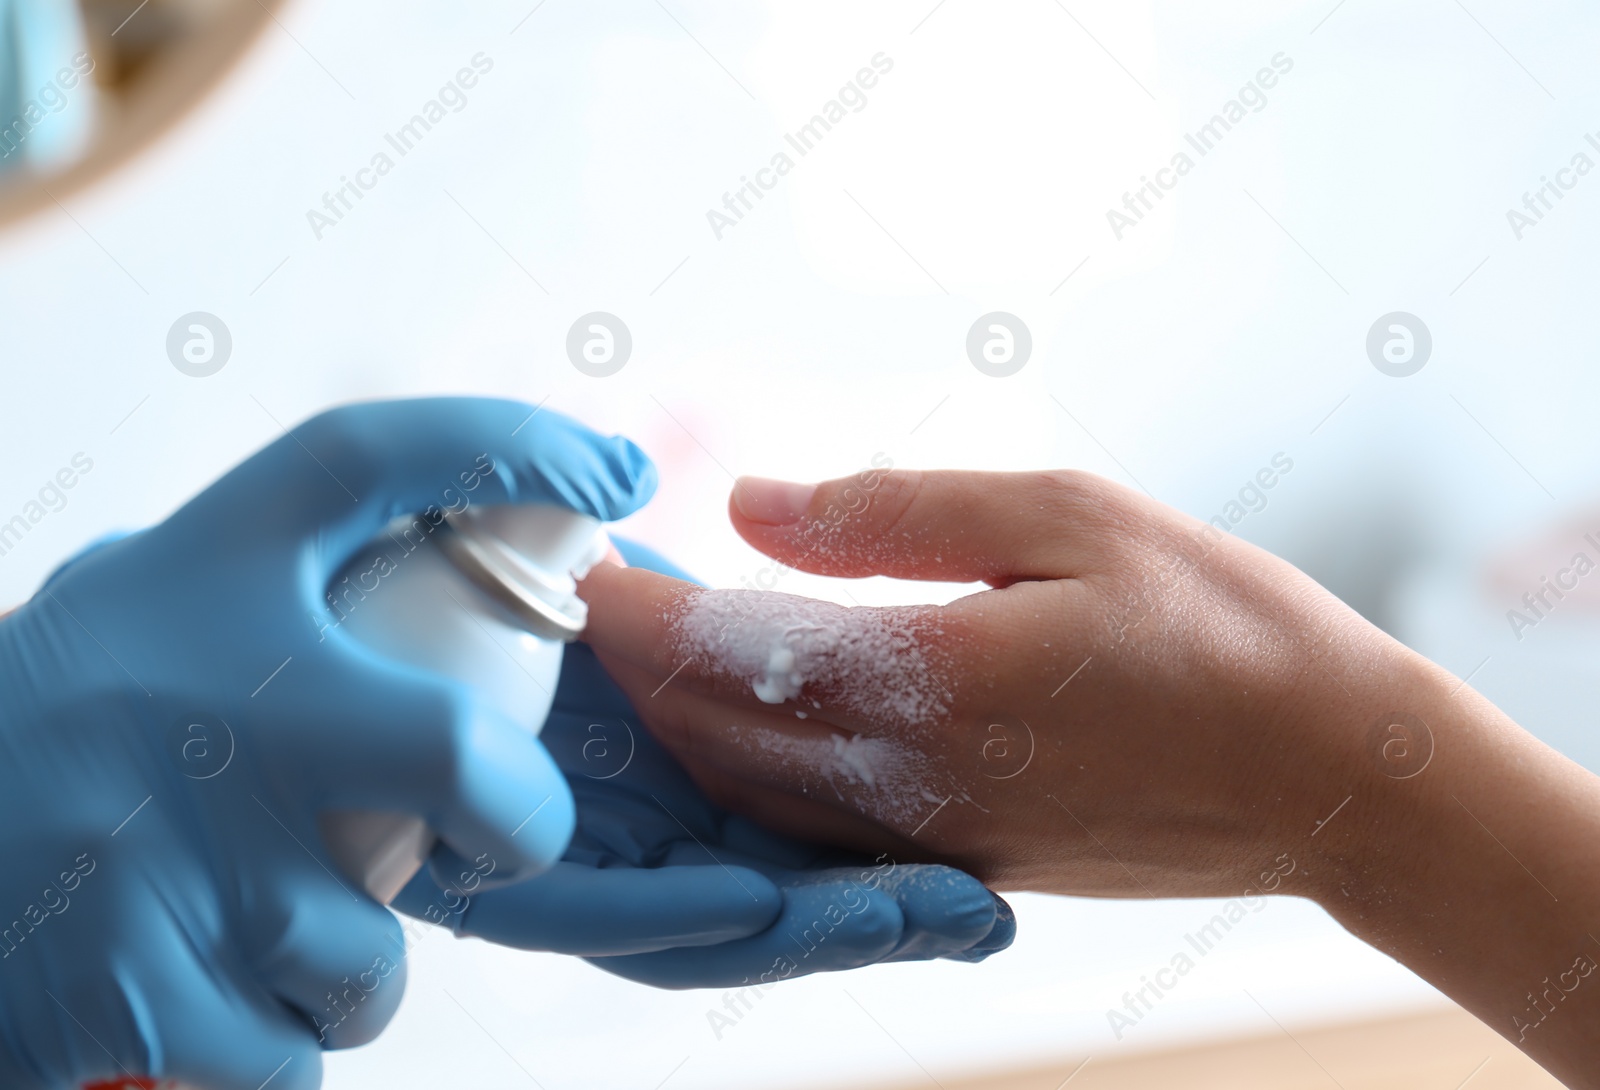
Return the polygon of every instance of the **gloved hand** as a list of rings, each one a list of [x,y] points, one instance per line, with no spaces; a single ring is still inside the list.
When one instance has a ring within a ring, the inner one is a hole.
[[[471,398],[350,405],[311,419],[249,459],[154,528],[99,546],[61,569],[0,631],[0,1021],[0,1085],[12,1090],[59,1090],[89,1079],[158,1075],[210,1090],[311,1090],[321,1083],[320,1049],[367,1042],[391,1017],[404,986],[404,941],[396,919],[335,869],[317,835],[323,809],[386,809],[420,814],[441,835],[444,870],[486,851],[515,879],[548,867],[567,846],[574,815],[565,780],[538,743],[456,684],[382,660],[329,621],[323,598],[330,578],[395,515],[455,504],[545,500],[608,519],[631,513],[654,491],[654,469],[636,447],[519,403]]]
[[[792,977],[889,961],[946,958],[976,962],[1010,945],[1016,929],[1010,908],[974,878],[948,867],[855,857],[778,836],[711,804],[668,753],[645,732],[627,701],[584,644],[568,646],[553,708],[540,738],[566,774],[576,800],[578,830],[561,864],[536,878],[489,892],[440,885],[430,874],[418,875],[393,906],[466,935],[514,947],[582,955],[613,974],[668,988],[759,986]],[[618,547],[629,564],[688,578],[652,550],[619,540]]]

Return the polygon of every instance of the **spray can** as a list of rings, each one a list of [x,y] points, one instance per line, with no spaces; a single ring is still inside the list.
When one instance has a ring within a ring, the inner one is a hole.
[[[342,628],[384,656],[458,680],[535,736],[542,729],[553,700],[564,644],[576,638],[587,621],[587,606],[576,596],[576,581],[605,555],[609,542],[597,519],[549,505],[472,507],[431,521],[422,516],[398,519],[330,585],[329,604]],[[398,813],[345,811],[322,816],[323,838],[336,862],[382,904],[390,902],[423,865],[434,842],[433,832],[417,817]]]

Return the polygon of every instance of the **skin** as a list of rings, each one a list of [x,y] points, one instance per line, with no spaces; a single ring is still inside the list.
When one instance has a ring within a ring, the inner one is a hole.
[[[706,591],[644,570],[599,566],[580,589],[591,608],[587,638],[654,732],[714,799],[782,831],[870,852],[955,863],[1000,889],[1112,897],[1228,897],[1272,893],[1312,898],[1355,935],[1396,958],[1498,1030],[1569,1086],[1600,1089],[1600,866],[1600,780],[1525,732],[1461,681],[1389,638],[1286,562],[1112,482],[1077,472],[994,474],[889,470],[808,486],[741,479],[729,504],[736,532],[780,564],[762,578],[781,587],[784,566],[830,576],[985,582],[990,587],[938,608],[830,609],[762,591]],[[756,699],[749,670],[730,669],[720,649],[685,640],[684,614],[709,601],[765,624],[791,608],[830,632],[896,632],[895,660],[935,697],[910,710],[876,701],[884,676],[843,651],[812,660],[796,698],[777,706]],[[895,753],[905,774],[864,782],[813,754],[844,743]]]

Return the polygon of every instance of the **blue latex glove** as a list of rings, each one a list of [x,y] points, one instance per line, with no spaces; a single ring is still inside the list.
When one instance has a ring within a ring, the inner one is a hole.
[[[582,955],[612,973],[664,988],[739,987],[887,961],[947,958],[976,962],[1010,945],[1016,929],[1010,908],[975,879],[953,868],[858,858],[780,837],[711,804],[672,757],[650,737],[586,645],[568,645],[552,713],[540,737],[567,775],[577,804],[578,830],[562,863],[543,875],[508,888],[472,895],[419,874],[394,906],[467,935],[514,947]],[[680,570],[646,547],[617,541],[627,562],[688,580]]]
[[[496,468],[474,479],[472,503],[545,500],[609,520],[631,512],[654,491],[654,469],[634,446],[517,402],[441,399],[354,405],[313,418],[243,463],[159,525],[94,549],[58,571],[34,598],[0,624],[0,985],[0,1085],[10,1090],[58,1090],[90,1079],[161,1075],[211,1090],[311,1090],[321,1084],[321,1049],[369,1041],[392,1016],[404,984],[403,936],[394,917],[336,872],[318,837],[317,814],[327,808],[386,809],[422,814],[444,840],[435,863],[487,852],[515,879],[550,866],[567,846],[574,814],[564,778],[538,743],[456,684],[381,659],[325,620],[324,591],[331,577],[395,515],[455,502],[484,454]],[[552,800],[518,831],[533,803]]]

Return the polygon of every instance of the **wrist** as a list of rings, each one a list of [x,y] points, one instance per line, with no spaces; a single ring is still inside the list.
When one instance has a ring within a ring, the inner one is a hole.
[[[1600,975],[1588,978],[1600,959],[1600,880],[1593,865],[1593,845],[1600,842],[1600,781],[1529,735],[1487,701],[1439,668],[1411,655],[1407,685],[1386,691],[1399,698],[1393,715],[1379,714],[1360,726],[1368,773],[1354,777],[1346,810],[1319,835],[1315,899],[1353,934],[1402,962],[1576,1087],[1600,1085],[1579,1071],[1593,1070],[1600,1038]]]
[[[1446,854],[1441,831],[1453,824],[1451,794],[1462,764],[1479,762],[1481,717],[1464,712],[1456,679],[1402,646],[1386,641],[1390,646],[1360,659],[1321,693],[1307,732],[1317,740],[1311,784],[1318,797],[1307,831],[1308,895],[1347,925],[1344,915],[1373,916],[1387,903],[1378,891],[1408,882],[1418,869],[1443,863]],[[1339,700],[1326,691],[1335,685]]]

